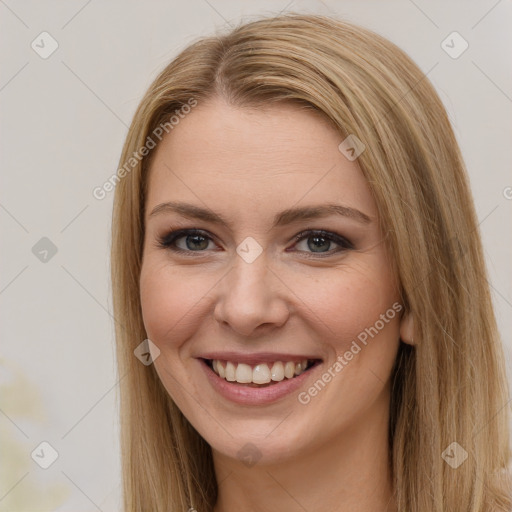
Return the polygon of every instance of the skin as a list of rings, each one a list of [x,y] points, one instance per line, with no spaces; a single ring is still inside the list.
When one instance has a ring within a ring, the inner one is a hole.
[[[256,406],[240,405],[223,398],[212,388],[196,356],[207,351],[218,350],[315,354],[323,363],[312,371],[301,391],[306,390],[347,351],[356,337],[399,301],[398,287],[379,226],[376,205],[356,160],[351,162],[337,149],[343,138],[316,113],[285,104],[265,109],[236,108],[217,98],[197,106],[160,142],[151,165],[145,215],[145,238],[140,282],[143,317],[148,336],[161,352],[153,363],[163,384],[188,420],[211,446],[220,493],[214,512],[282,510],[394,511],[388,445],[390,377],[400,338],[409,343],[412,338],[412,319],[395,315],[307,405],[299,403],[295,392],[272,404]],[[271,228],[274,216],[286,208],[335,203],[358,209],[372,220],[366,223],[352,218],[334,215]],[[179,201],[210,209],[228,219],[229,227],[187,218],[172,211],[149,216],[154,207],[168,201]],[[158,239],[174,229],[200,229],[210,236],[197,250],[193,238],[184,236],[175,243],[188,254],[180,254],[158,245]],[[322,240],[316,253],[312,235],[296,243],[294,236],[305,230],[323,230],[336,233],[350,240],[355,248],[338,251],[340,244]],[[264,252],[249,265],[235,250],[248,236],[256,239]],[[238,453],[249,442],[256,447],[259,459],[249,467]]]

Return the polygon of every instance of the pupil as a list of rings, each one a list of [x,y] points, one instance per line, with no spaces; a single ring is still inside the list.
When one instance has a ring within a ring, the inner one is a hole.
[[[187,238],[187,248],[190,249],[204,249],[206,248],[208,243],[205,237],[201,236],[203,235],[195,234],[197,235],[189,235]],[[201,242],[203,242],[203,246],[202,247],[200,246]],[[191,239],[193,243],[189,243]],[[206,242],[206,245],[204,245],[204,242]]]
[[[325,240],[325,238],[321,236],[314,236],[309,239],[314,241],[314,243],[309,243],[308,241],[308,247],[314,252],[320,252],[322,251],[317,251],[318,248],[323,248],[321,247],[327,245],[331,242]],[[319,244],[318,241],[322,241]]]

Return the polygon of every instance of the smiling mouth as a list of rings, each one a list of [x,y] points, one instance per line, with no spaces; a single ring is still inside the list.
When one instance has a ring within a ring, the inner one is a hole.
[[[254,365],[223,360],[203,359],[209,368],[219,377],[227,381],[249,387],[266,387],[274,385],[285,380],[290,380],[304,373],[309,371],[315,366],[322,362],[318,359],[308,359],[297,361],[277,361],[269,363],[261,363]]]

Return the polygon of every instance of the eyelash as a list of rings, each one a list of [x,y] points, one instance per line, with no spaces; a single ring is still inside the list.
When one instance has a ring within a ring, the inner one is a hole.
[[[315,258],[327,257],[347,250],[354,249],[353,245],[349,240],[342,236],[335,233],[322,230],[306,230],[295,235],[294,240],[296,244],[303,240],[317,236],[338,244],[340,248],[322,253],[299,251],[311,255]],[[193,251],[180,249],[175,246],[176,241],[181,238],[192,235],[200,235],[212,242],[215,240],[204,231],[197,229],[180,229],[175,231],[172,231],[163,236],[158,237],[157,242],[158,247],[164,249],[168,249],[176,253],[183,254],[188,256],[194,253],[199,253],[206,252],[206,250]]]

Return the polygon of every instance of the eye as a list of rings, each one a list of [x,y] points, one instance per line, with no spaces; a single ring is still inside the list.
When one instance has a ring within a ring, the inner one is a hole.
[[[321,257],[330,255],[354,248],[353,244],[346,238],[338,234],[321,230],[308,230],[297,234],[294,238],[296,242],[293,247],[300,245],[300,242],[307,241],[306,248],[298,251],[320,256]],[[214,239],[204,231],[197,229],[183,229],[172,231],[163,236],[158,237],[157,243],[158,247],[171,250],[178,253],[185,254],[204,252],[210,247],[210,243],[214,243]],[[333,244],[338,246],[337,250],[330,248]]]
[[[335,233],[319,230],[310,230],[299,233],[294,239],[298,242],[307,241],[306,248],[310,250],[312,254],[317,254],[323,256],[329,256],[333,254],[355,248],[349,240],[342,236]],[[337,250],[329,249],[333,243],[339,246]],[[297,243],[296,242],[295,247],[301,244]],[[301,250],[300,252],[309,252]]]
[[[202,252],[207,249],[210,241],[214,242],[213,239],[203,231],[195,229],[183,229],[181,230],[173,231],[162,237],[158,237],[158,247],[169,249],[179,253]]]

